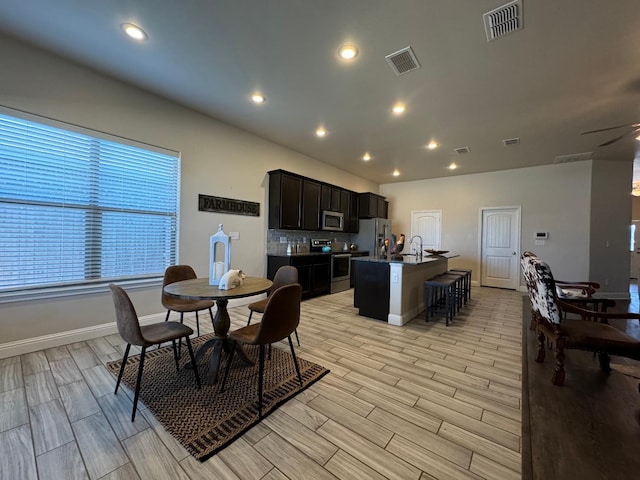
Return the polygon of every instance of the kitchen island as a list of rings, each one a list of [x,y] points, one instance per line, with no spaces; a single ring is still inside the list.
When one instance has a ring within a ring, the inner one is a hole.
[[[424,310],[424,281],[448,270],[448,259],[456,257],[455,254],[421,256],[405,255],[396,259],[390,259],[371,257],[361,257],[353,259],[355,268],[351,275],[355,275],[354,294],[354,307],[359,309],[359,315],[386,321],[390,324],[400,326],[408,322]]]

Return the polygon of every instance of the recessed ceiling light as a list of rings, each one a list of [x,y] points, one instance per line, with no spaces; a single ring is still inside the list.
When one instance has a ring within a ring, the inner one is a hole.
[[[397,176],[396,177],[400,175],[400,173],[396,168],[393,173],[393,176]]]
[[[451,163],[448,167],[448,169],[453,170],[457,169],[457,165],[455,163]]]
[[[327,135],[327,131],[323,127],[319,127],[316,131],[316,136],[320,137],[321,138],[326,136]]]
[[[433,141],[431,141],[427,146],[427,148],[431,150],[435,149],[439,146],[437,142]]]
[[[266,99],[265,98],[262,94],[256,93],[251,96],[252,101],[259,104],[264,103]]]
[[[398,115],[403,114],[406,108],[405,105],[401,103],[398,103],[393,106],[392,110],[394,114]]]
[[[370,154],[368,152],[364,154],[362,158],[365,161],[369,161],[371,158]]]
[[[358,55],[358,50],[355,46],[351,45],[343,45],[339,50],[338,54],[342,59],[346,60],[350,60],[354,58]]]
[[[148,37],[145,31],[137,25],[129,23],[125,23],[121,25],[122,30],[130,37],[137,40],[144,40]]]

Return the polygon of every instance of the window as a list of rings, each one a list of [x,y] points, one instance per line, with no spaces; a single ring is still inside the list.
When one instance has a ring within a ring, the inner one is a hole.
[[[176,263],[179,184],[179,157],[176,153],[55,122],[40,123],[0,113],[0,293],[42,287],[61,287],[160,277],[168,265]]]

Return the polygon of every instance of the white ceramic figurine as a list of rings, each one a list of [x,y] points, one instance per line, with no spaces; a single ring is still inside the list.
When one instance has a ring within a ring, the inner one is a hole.
[[[246,277],[246,275],[240,270],[231,269],[221,277],[218,288],[221,290],[229,290],[237,287],[243,285],[243,282]]]

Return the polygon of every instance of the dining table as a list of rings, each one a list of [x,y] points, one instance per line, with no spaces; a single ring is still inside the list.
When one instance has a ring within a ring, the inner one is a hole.
[[[221,289],[216,285],[209,285],[209,278],[199,278],[175,282],[165,286],[164,290],[168,295],[184,299],[197,300],[215,300],[217,308],[213,322],[214,336],[202,344],[196,353],[195,360],[197,365],[209,349],[213,349],[211,356],[209,372],[207,379],[207,383],[215,383],[218,378],[218,374],[223,352],[230,354],[234,341],[229,338],[228,334],[230,327],[230,319],[227,308],[229,300],[262,294],[268,291],[272,285],[272,281],[265,278],[255,277],[246,277],[241,285],[227,290]],[[235,352],[242,361],[247,364],[253,363],[246,355],[240,344],[236,344]]]

